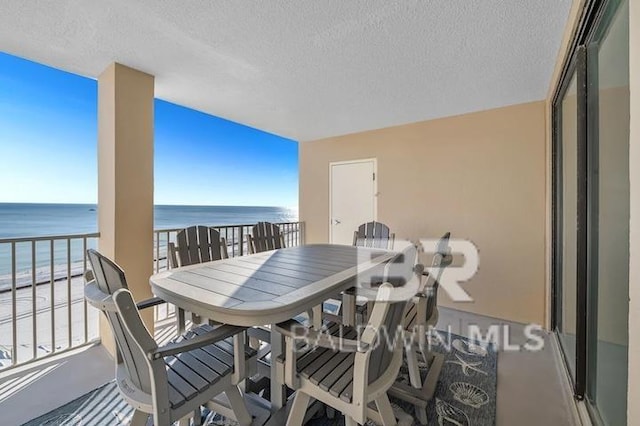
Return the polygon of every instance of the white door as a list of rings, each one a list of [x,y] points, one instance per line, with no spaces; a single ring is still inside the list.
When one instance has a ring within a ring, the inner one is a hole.
[[[376,159],[334,163],[330,163],[330,243],[351,245],[353,241],[353,234],[359,225],[376,219]]]

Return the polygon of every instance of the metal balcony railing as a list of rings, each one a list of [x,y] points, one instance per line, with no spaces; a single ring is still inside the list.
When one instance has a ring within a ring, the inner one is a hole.
[[[97,247],[99,233],[0,239],[0,371],[98,341],[98,311],[88,307],[84,299],[84,272],[88,269],[87,249]],[[240,256],[247,253],[246,234],[250,233],[253,224],[213,226],[227,241],[229,256]],[[160,272],[168,267],[167,251],[169,242],[174,242],[179,229],[154,230],[154,272]],[[304,222],[285,222],[278,224],[288,246],[304,244]],[[174,308],[165,304],[156,307],[156,320],[162,320],[174,314]]]
[[[87,267],[86,249],[96,247],[99,233],[89,234],[0,239],[0,368],[10,367],[76,347],[94,341],[97,337],[97,312],[88,309],[83,296],[83,274]]]

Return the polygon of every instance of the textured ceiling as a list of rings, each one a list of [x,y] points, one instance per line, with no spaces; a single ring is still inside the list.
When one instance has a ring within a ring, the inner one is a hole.
[[[287,137],[303,141],[543,99],[546,94],[572,0],[269,0],[184,1],[132,0],[3,0],[0,5],[0,50],[84,76],[97,77],[113,60],[155,75],[157,97]]]

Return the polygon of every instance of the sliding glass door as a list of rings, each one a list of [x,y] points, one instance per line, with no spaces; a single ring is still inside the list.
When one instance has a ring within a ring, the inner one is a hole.
[[[589,43],[588,53],[590,57],[588,72],[596,75],[589,79],[597,89],[590,92],[593,108],[598,110],[591,115],[595,124],[589,139],[590,154],[592,158],[588,181],[591,189],[592,199],[590,211],[592,218],[590,225],[590,264],[589,287],[587,357],[588,363],[586,397],[595,414],[604,425],[625,425],[627,406],[629,261],[629,52],[628,0],[618,5],[613,3],[603,11],[603,16]]]
[[[563,78],[554,101],[554,144],[553,148],[554,200],[554,325],[574,387],[576,397],[586,400],[589,411],[596,424],[611,425],[626,424],[628,364],[629,192],[629,55],[628,0],[588,1],[588,15],[583,19],[572,54],[567,61]]]
[[[577,247],[577,145],[577,77],[574,71],[564,90],[557,114],[558,125],[557,130],[558,143],[556,152],[558,179],[558,213],[557,220],[558,230],[557,253],[562,262],[558,262],[556,276],[556,327],[570,375],[575,381],[576,353],[576,322],[577,314],[576,305],[577,283],[576,275]]]

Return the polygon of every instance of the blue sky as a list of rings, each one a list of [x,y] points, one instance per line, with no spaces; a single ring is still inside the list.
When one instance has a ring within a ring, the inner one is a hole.
[[[87,203],[95,203],[97,198],[97,82],[5,54],[0,52],[0,202]],[[160,100],[155,101],[155,203],[183,205],[248,205],[297,207],[298,193],[298,146],[294,141]]]

